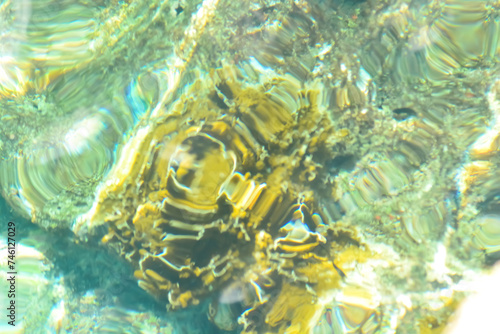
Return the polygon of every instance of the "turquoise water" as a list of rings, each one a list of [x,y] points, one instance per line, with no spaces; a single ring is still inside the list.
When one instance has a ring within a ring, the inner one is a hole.
[[[0,308],[7,311],[0,323],[0,333],[467,333],[495,333],[493,303],[479,297],[499,295],[495,283],[500,255],[499,151],[500,135],[500,94],[499,65],[500,3],[486,0],[414,1],[387,0],[277,1],[83,1],[4,1],[0,1],[0,173],[2,233],[0,243]]]

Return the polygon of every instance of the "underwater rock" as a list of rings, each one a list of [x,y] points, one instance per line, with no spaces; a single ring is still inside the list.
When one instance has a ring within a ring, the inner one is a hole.
[[[122,150],[122,154],[102,185],[93,207],[89,213],[79,218],[74,230],[79,234],[106,222],[111,229],[103,240],[134,264],[141,287],[175,307],[197,304],[204,297],[254,264],[259,235],[263,234],[274,240],[263,253],[285,277],[306,283],[313,279],[309,274],[303,276],[293,269],[299,262],[326,261],[328,252],[320,256],[327,239],[314,230],[324,222],[317,213],[312,215],[304,205],[312,202],[313,191],[302,187],[298,188],[286,179],[299,179],[311,183],[321,171],[318,163],[314,163],[314,151],[320,150],[335,157],[335,145],[346,137],[345,131],[329,126],[330,117],[318,103],[318,92],[315,87],[303,89],[292,77],[259,73],[262,67],[253,65],[251,75],[263,76],[268,83],[265,91],[261,85],[242,84],[238,78],[249,73],[229,65],[195,82],[173,106],[170,113],[139,129]],[[316,120],[301,117],[306,112],[319,115]],[[301,170],[309,170],[310,176],[303,177]]]
[[[31,2],[23,2],[5,3],[1,11],[2,23],[10,27],[6,34],[2,34],[2,45],[6,46],[2,51],[2,69],[8,69],[0,78],[0,99],[11,98],[25,94],[31,90],[42,90],[52,80],[63,73],[85,65],[93,59],[95,55],[91,50],[92,34],[95,29],[95,22],[92,18],[93,12],[91,7],[68,1],[59,2],[60,10],[54,10],[55,3],[51,1],[35,1]],[[39,15],[31,15],[34,11]]]
[[[488,64],[497,62],[499,54],[498,38],[499,30],[497,15],[498,7],[488,1],[476,1],[452,0],[444,4],[436,2],[431,3],[423,2],[400,3],[379,17],[380,29],[373,31],[377,36],[366,45],[361,57],[363,66],[374,78],[381,74],[384,67],[390,66],[390,77],[395,83],[414,82],[421,80],[427,80],[435,84],[448,80],[450,75],[460,72],[465,67],[476,66],[481,63]]]
[[[498,253],[500,250],[500,217],[496,215],[487,215],[489,216],[479,217],[475,223],[478,225],[478,230],[474,237],[473,241],[475,245],[478,249],[483,250],[487,254]]]
[[[35,332],[46,326],[50,326],[49,315],[52,307],[57,303],[57,299],[60,298],[58,290],[63,288],[59,281],[53,278],[50,273],[52,265],[41,252],[34,247],[25,245],[22,241],[16,245],[15,263],[16,275],[9,274],[8,268],[7,245],[4,240],[0,240],[0,254],[4,254],[0,260],[1,269],[0,270],[0,287],[6,294],[1,303],[2,309],[7,309],[7,303],[12,300],[15,301],[15,326],[12,326],[5,321],[0,324],[0,332],[7,334]],[[10,281],[6,280],[12,276],[15,276],[15,286],[13,296],[7,297],[7,291],[10,291]]]
[[[464,241],[468,255],[462,254],[462,256],[475,258],[480,257],[484,258],[486,263],[493,264],[499,259],[498,244],[499,246],[498,233],[499,197],[500,189],[498,185],[499,173],[496,167],[500,158],[498,153],[500,105],[499,82],[497,78],[490,86],[487,92],[487,98],[491,116],[489,120],[489,126],[470,146],[467,152],[468,161],[457,171],[455,179],[460,193],[460,208],[458,215],[460,222],[457,233]]]
[[[90,207],[89,196],[101,178],[107,171],[114,158],[114,151],[116,143],[120,141],[124,128],[119,123],[130,124],[131,120],[124,119],[120,120],[106,109],[101,109],[94,112],[82,117],[78,111],[66,120],[72,126],[66,127],[52,128],[53,134],[49,135],[45,134],[33,139],[33,143],[29,149],[25,149],[23,156],[10,158],[1,162],[2,170],[0,177],[3,193],[11,206],[28,218],[41,225],[56,227],[55,222],[62,222],[57,226],[61,227],[63,221],[82,213]]]
[[[343,289],[341,293],[335,299],[332,303],[327,306],[318,322],[312,331],[315,334],[327,334],[340,332],[343,333],[355,333],[359,332],[372,334],[380,331],[380,297],[371,295],[369,291],[367,291],[360,287],[349,287]]]
[[[152,55],[136,47],[135,32],[139,30],[151,31],[166,28],[159,23],[168,19],[157,14],[167,7],[167,1],[155,1],[151,4],[115,5],[94,7],[69,1],[34,1],[23,8],[8,2],[0,11],[6,19],[11,20],[27,42],[20,44],[17,37],[9,32],[2,36],[12,47],[13,56],[2,56],[9,68],[1,88],[7,90],[0,95],[1,116],[0,135],[0,150],[2,156],[0,181],[3,195],[18,213],[47,228],[67,228],[76,217],[89,210],[97,186],[115,160],[116,146],[124,140],[131,129],[145,113],[151,113],[164,96],[166,80],[162,72],[166,65],[158,62],[174,51],[175,43],[166,39],[162,43],[163,50]],[[179,56],[175,54],[174,61],[181,56],[185,59],[193,49],[191,42],[196,34],[179,42]],[[190,24],[186,18],[169,19],[169,25],[180,28]],[[124,57],[136,59],[139,64],[132,65],[122,61]],[[147,42],[159,47],[160,34]],[[186,7],[186,13],[194,11],[192,7]],[[31,15],[32,9],[38,15]]]

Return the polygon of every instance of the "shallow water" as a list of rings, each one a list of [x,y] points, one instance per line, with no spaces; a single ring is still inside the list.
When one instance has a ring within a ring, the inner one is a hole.
[[[495,333],[494,316],[487,312],[499,306],[480,297],[497,294],[495,264],[500,258],[499,148],[500,142],[500,2],[491,0],[406,1],[398,0],[266,1],[167,1],[5,0],[0,2],[0,169],[2,233],[0,243],[0,308],[7,311],[0,323],[0,333],[467,333]]]

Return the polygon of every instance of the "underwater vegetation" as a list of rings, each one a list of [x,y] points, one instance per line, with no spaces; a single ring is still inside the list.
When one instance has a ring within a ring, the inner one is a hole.
[[[487,273],[500,256],[499,170],[500,106],[499,54],[500,8],[499,1],[238,1],[157,1],[142,2],[32,1],[28,9],[8,0],[0,9],[0,15],[14,30],[3,29],[0,63],[0,184],[3,196],[12,209],[41,228],[55,250],[63,242],[56,237],[62,230],[71,233],[71,247],[92,247],[90,254],[111,254],[129,276],[120,279],[106,274],[96,288],[70,290],[69,265],[59,266],[60,278],[44,277],[45,267],[33,274],[41,290],[49,289],[42,326],[58,332],[135,333],[207,332],[270,333],[441,333],[471,288],[464,288]],[[129,299],[110,298],[105,288],[131,279],[156,300],[162,312]],[[181,325],[181,318],[194,316],[201,321]],[[34,247],[30,253],[39,260],[46,256]]]

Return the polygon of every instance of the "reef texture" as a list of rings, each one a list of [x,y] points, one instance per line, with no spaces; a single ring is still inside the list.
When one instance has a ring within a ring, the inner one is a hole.
[[[87,11],[98,16],[70,31],[88,32],[90,26],[100,26],[85,38],[91,51],[37,81],[38,75],[21,68],[2,78],[10,78],[0,92],[8,122],[26,113],[22,99],[47,103],[47,114],[61,113],[70,126],[50,125],[49,115],[43,129],[32,130],[38,139],[29,141],[25,126],[2,139],[4,156],[0,178],[4,195],[14,208],[44,227],[69,228],[83,240],[102,238],[102,243],[130,262],[139,286],[157,298],[169,311],[209,303],[207,316],[220,330],[259,333],[440,333],[466,293],[463,286],[485,273],[500,256],[500,222],[498,177],[499,109],[500,2],[496,1],[236,1],[205,0],[200,3],[165,2],[112,4]],[[35,48],[26,50],[25,61],[32,65]],[[69,12],[82,14],[83,2]]]
[[[313,301],[336,285],[339,278],[332,255],[331,245],[337,237],[335,231],[323,222],[327,220],[314,198],[323,190],[320,181],[326,178],[325,161],[344,154],[350,133],[343,128],[336,129],[321,100],[321,91],[314,87],[308,87],[291,77],[256,72],[256,68],[248,64],[248,74],[230,65],[214,72],[210,77],[200,78],[173,104],[167,115],[141,129],[127,144],[105,183],[100,188],[96,202],[90,214],[80,219],[90,225],[108,223],[111,232],[103,238],[135,265],[140,286],[176,307],[199,303],[199,299],[235,281],[254,286],[256,290],[250,305],[257,310],[245,312],[246,328],[264,331],[263,324],[255,322],[253,312],[260,314],[261,310],[286,307],[271,304],[280,303],[279,286],[289,284],[306,298],[308,313],[321,312],[321,307]],[[269,327],[283,327],[289,320],[299,331],[307,331],[310,324],[300,324],[307,319],[292,314],[286,316],[276,309],[277,314]],[[242,78],[249,76],[260,83],[242,85]],[[308,286],[320,287],[315,298],[306,290]],[[326,271],[325,277],[315,277],[320,270]]]

